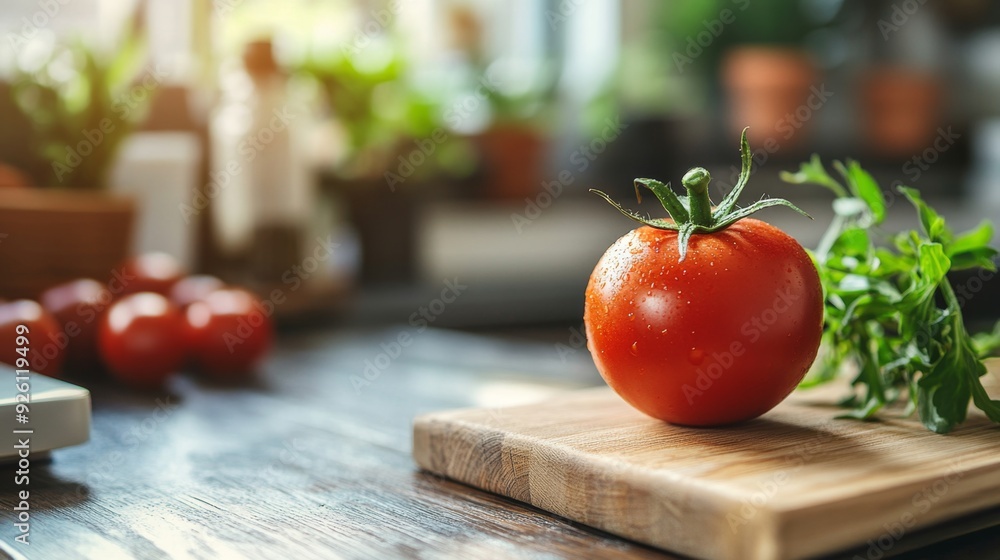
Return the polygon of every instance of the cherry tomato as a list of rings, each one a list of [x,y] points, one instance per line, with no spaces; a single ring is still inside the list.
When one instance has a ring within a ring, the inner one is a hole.
[[[270,348],[273,337],[273,326],[270,318],[266,316],[254,295],[242,289],[225,289],[215,291],[203,299],[190,305],[186,312],[191,354],[197,366],[205,372],[216,377],[231,378],[250,372]]]
[[[717,425],[751,419],[773,408],[797,386],[816,356],[822,330],[823,304],[818,274],[808,255],[794,239],[767,223],[746,217],[718,233],[692,235],[685,261],[679,261],[677,233],[643,226],[623,236],[609,248],[593,272],[586,293],[585,322],[589,346],[602,377],[630,404],[649,415],[669,422],[687,425]]]
[[[211,293],[217,290],[223,289],[225,285],[219,278],[208,275],[192,275],[184,278],[177,282],[172,288],[169,295],[171,301],[181,309],[186,309],[190,304],[203,299]]]
[[[173,287],[184,275],[184,269],[176,259],[168,254],[160,252],[151,252],[134,257],[126,261],[114,274],[109,285],[117,295],[125,295],[143,292],[153,292],[167,297]]]
[[[67,369],[82,371],[94,370],[100,366],[100,357],[97,346],[97,339],[100,321],[104,312],[111,303],[113,298],[106,287],[93,279],[81,279],[51,288],[40,296],[41,305],[56,318],[68,340],[65,362]]]
[[[183,318],[176,306],[160,294],[145,292],[126,296],[113,304],[103,318],[99,333],[99,349],[104,362],[113,375],[130,386],[142,389],[157,388],[175,371],[181,366],[186,356]]]
[[[57,320],[40,305],[36,302],[28,300],[18,300],[0,305],[0,361],[21,369],[28,369],[46,375],[55,376],[60,373],[68,341],[62,331]]]

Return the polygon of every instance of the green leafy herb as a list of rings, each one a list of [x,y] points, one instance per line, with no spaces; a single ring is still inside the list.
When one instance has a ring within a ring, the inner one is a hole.
[[[28,130],[13,128],[0,131],[0,135],[27,141],[32,153],[15,163],[32,171],[39,186],[60,186],[84,189],[99,189],[106,186],[109,172],[125,139],[144,114],[158,84],[153,74],[141,75],[148,55],[147,40],[142,26],[141,11],[136,11],[127,21],[115,49],[103,51],[79,39],[54,46],[37,69],[17,68],[14,74],[12,107],[28,125]],[[86,139],[81,131],[102,132],[98,141],[88,140],[91,148],[77,164],[69,163],[79,144]]]
[[[992,332],[971,336],[964,326],[961,304],[946,275],[953,270],[980,267],[995,271],[996,250],[989,246],[994,226],[987,221],[968,233],[955,235],[944,220],[913,188],[899,187],[899,192],[915,207],[922,229],[900,232],[890,237],[891,248],[881,247],[875,241],[886,211],[886,201],[876,181],[854,161],[833,163],[841,179],[830,176],[816,155],[797,172],[781,174],[788,183],[822,185],[835,193],[835,217],[814,255],[826,297],[824,342],[826,350],[816,371],[803,384],[807,386],[830,381],[849,365],[857,367],[853,385],[859,391],[843,403],[851,408],[846,417],[871,420],[886,405],[906,403],[906,412],[916,411],[925,427],[937,433],[947,433],[965,421],[970,401],[994,422],[1000,423],[1000,402],[989,397],[980,380],[987,370],[982,360],[1000,347],[1000,322]]]

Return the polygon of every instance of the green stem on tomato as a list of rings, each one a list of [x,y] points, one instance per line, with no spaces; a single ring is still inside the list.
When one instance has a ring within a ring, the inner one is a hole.
[[[745,128],[741,137],[741,152],[742,168],[738,182],[714,211],[707,188],[711,178],[707,170],[697,167],[688,171],[681,181],[688,192],[688,197],[679,197],[665,184],[654,179],[640,178],[635,180],[637,196],[639,186],[649,189],[659,200],[671,219],[657,219],[645,217],[623,207],[605,193],[594,189],[590,190],[604,199],[625,216],[648,227],[678,232],[678,261],[684,261],[692,234],[718,232],[762,209],[774,206],[786,206],[808,217],[805,212],[784,199],[762,199],[744,208],[737,207],[737,201],[750,177],[752,162],[751,152],[746,137],[747,130]]]
[[[689,210],[692,224],[708,227],[713,226],[712,205],[708,189],[711,177],[707,170],[701,167],[696,167],[689,170],[682,178],[682,184],[688,192]]]

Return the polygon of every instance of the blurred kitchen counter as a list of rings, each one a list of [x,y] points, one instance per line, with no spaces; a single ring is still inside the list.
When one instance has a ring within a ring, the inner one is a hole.
[[[637,225],[594,196],[575,193],[557,199],[526,222],[511,215],[525,216],[525,204],[435,200],[421,204],[417,222],[417,282],[363,286],[344,309],[349,324],[366,323],[404,322],[437,297],[447,282],[459,282],[466,289],[435,319],[435,326],[464,328],[582,321],[585,290],[589,276],[604,251],[619,237]],[[815,218],[811,221],[782,207],[763,210],[758,216],[788,232],[806,247],[815,248],[833,215],[829,197],[796,197],[796,203]],[[949,197],[929,200],[958,232],[972,228],[987,217],[982,209]],[[913,208],[900,196],[891,201],[883,231],[890,232],[919,227]],[[986,289],[978,296],[976,307],[965,310],[969,319],[989,323],[1000,317],[1000,291]],[[621,199],[624,204],[655,216],[664,214],[651,195],[640,205],[633,199]],[[787,191],[767,195],[789,196]]]

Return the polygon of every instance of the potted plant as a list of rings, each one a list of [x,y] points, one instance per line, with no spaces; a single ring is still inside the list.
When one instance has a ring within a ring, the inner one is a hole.
[[[872,23],[869,57],[871,64],[861,72],[859,124],[867,146],[873,154],[888,158],[901,159],[923,151],[932,144],[944,117],[947,83],[944,58],[926,53],[943,52],[939,19],[948,13],[964,11],[956,7],[937,9],[932,5],[911,15],[894,6],[866,4],[866,14]],[[975,8],[970,3],[964,10]]]
[[[544,117],[553,88],[536,83],[530,90],[514,93],[508,93],[499,88],[489,89],[487,94],[492,118],[489,126],[475,137],[475,142],[480,152],[484,191],[490,198],[517,200],[536,195],[543,181],[544,163],[548,142],[545,134]]]
[[[820,71],[814,59],[803,46],[806,36],[817,29],[817,24],[807,16],[807,8],[802,0],[768,0],[741,11],[739,2],[734,4],[731,28],[720,37],[726,49],[720,62],[721,81],[729,106],[729,133],[736,134],[746,126],[750,126],[749,139],[752,144],[766,146],[769,141],[783,147],[794,146],[802,141],[810,119],[797,116],[802,107],[806,107],[814,87],[819,85]]]
[[[50,56],[36,68],[19,68],[10,85],[0,88],[0,103],[11,120],[0,131],[0,161],[5,165],[7,181],[21,188],[0,188],[0,220],[7,235],[0,243],[0,259],[6,270],[0,281],[0,297],[33,297],[48,287],[80,276],[105,280],[127,254],[134,213],[133,202],[102,192],[120,145],[139,115],[140,102],[125,98],[143,61],[144,43],[136,19],[126,26],[120,45],[107,53],[96,51],[81,41],[55,46]]]
[[[872,152],[883,157],[902,158],[921,152],[932,144],[942,117],[945,94],[941,78],[934,73],[904,66],[886,64],[867,69],[862,78],[860,122],[867,146]]]
[[[822,24],[814,19],[815,10],[810,10],[803,0],[778,0],[707,2],[685,0],[672,5],[667,15],[674,38],[674,61],[680,72],[687,72],[691,69],[718,68],[721,90],[728,106],[727,132],[736,136],[748,125],[750,143],[763,147],[769,143],[784,146],[794,145],[802,139],[802,130],[808,128],[808,119],[789,121],[809,99],[812,87],[819,85],[820,72],[816,63],[803,46],[806,37]]]
[[[383,181],[393,192],[413,178],[417,180],[430,176],[447,174],[451,171],[446,153],[451,143],[435,141],[435,145],[444,144],[444,150],[435,150],[410,170],[404,166],[400,169],[401,160],[405,162],[411,148],[419,148],[418,141],[433,136],[440,123],[440,103],[433,95],[418,88],[410,81],[409,66],[400,43],[387,38],[359,52],[337,49],[311,47],[303,61],[296,65],[295,73],[319,84],[332,123],[340,132],[343,139],[342,149],[331,165],[333,172],[343,179]]]
[[[324,172],[324,185],[343,203],[348,218],[357,232],[361,247],[361,274],[364,281],[371,283],[406,282],[415,274],[415,230],[418,202],[430,194],[446,190],[454,178],[467,172],[468,149],[463,139],[445,129],[441,121],[442,110],[438,99],[413,84],[404,48],[396,38],[377,38],[363,50],[309,47],[305,59],[296,64],[295,73],[318,84],[329,113],[329,125],[340,139],[340,149]]]
[[[479,156],[479,181],[483,194],[491,198],[520,200],[535,195],[541,187],[544,161],[548,144],[545,132],[547,113],[552,107],[556,91],[555,72],[544,62],[533,64],[492,57],[487,54],[481,15],[470,6],[455,5],[448,7],[447,20],[452,60],[449,79],[458,80],[455,89],[459,94],[452,102],[463,110],[457,112],[463,116],[452,121],[474,120],[485,115],[487,125],[478,131],[464,122],[450,122],[451,126],[471,134]]]

